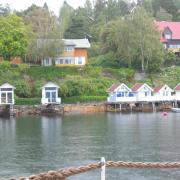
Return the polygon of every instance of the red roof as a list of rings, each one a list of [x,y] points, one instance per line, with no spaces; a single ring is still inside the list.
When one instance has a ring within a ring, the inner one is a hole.
[[[143,84],[141,83],[137,83],[131,88],[133,92],[139,91],[137,90],[143,86]]]
[[[108,92],[113,92],[116,88],[120,86],[122,84],[113,84],[108,90]]]
[[[162,86],[158,86],[154,88],[154,92],[156,93],[160,91],[163,87],[165,85],[160,85]]]
[[[180,91],[180,84],[178,84],[175,88],[176,91]]]
[[[172,39],[176,40],[180,40],[180,22],[174,22],[163,21],[159,22],[156,22],[156,23],[158,30],[162,31],[162,32],[167,28],[169,28],[172,33]],[[162,33],[161,40],[159,41],[163,42],[167,42],[167,41],[163,36],[163,35]]]

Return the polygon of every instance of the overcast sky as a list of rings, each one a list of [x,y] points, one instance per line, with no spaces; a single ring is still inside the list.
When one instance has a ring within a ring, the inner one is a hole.
[[[59,14],[59,10],[62,5],[64,1],[65,0],[0,0],[0,4],[4,4],[2,5],[9,4],[11,8],[12,9],[21,10],[28,9],[26,8],[32,5],[30,4],[35,4],[39,6],[44,6],[42,5],[46,2],[49,8],[50,9],[55,12],[56,16],[57,15]],[[83,6],[86,0],[66,0],[66,2],[72,6],[72,7],[77,8],[79,6]]]

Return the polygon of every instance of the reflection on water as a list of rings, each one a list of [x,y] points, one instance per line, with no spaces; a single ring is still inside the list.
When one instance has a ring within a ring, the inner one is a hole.
[[[108,113],[101,114],[81,115],[74,115],[63,117],[23,117],[15,119],[0,119],[0,178],[16,176],[14,177],[26,176],[37,173],[72,166],[77,166],[94,162],[99,161],[100,157],[104,156],[106,160],[139,161],[180,161],[180,114],[176,113],[170,113],[165,117],[160,113],[136,113],[130,114]],[[132,180],[136,179],[141,180],[159,180],[180,179],[180,171],[176,169],[174,170],[150,170],[114,169],[107,169],[107,179],[114,180],[119,179],[128,180]],[[100,179],[100,170],[74,176],[68,179],[81,179],[85,180]]]

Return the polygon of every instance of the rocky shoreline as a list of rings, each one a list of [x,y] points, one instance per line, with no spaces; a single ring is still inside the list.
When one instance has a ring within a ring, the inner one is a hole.
[[[104,103],[79,103],[77,104],[71,104],[51,105],[46,105],[48,106],[42,105],[14,105],[13,109],[15,116],[32,115],[58,115],[77,114],[89,113],[108,112],[152,112],[154,111],[151,106],[147,105],[140,106],[131,108],[127,106],[122,107],[121,110],[119,108],[113,109],[115,108],[110,108],[108,104]],[[156,107],[156,111],[170,111],[172,107],[171,106],[170,104],[164,104],[164,105],[157,108]],[[0,115],[2,116],[7,115],[9,114],[9,110],[7,106],[2,106],[0,109]]]

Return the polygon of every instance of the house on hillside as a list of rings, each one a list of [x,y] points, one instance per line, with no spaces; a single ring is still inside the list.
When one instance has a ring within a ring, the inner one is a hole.
[[[50,82],[46,83],[42,88],[42,94],[41,103],[44,104],[61,104],[61,98],[58,97],[58,92],[59,86],[57,84]]]
[[[107,102],[126,102],[135,101],[134,96],[133,98],[133,94],[131,90],[128,86],[123,83],[119,84],[114,84],[109,88],[107,92],[108,92],[109,95],[107,100],[109,101]]]
[[[16,88],[8,83],[5,83],[1,85],[0,88],[0,104],[7,105],[13,104],[15,103],[14,96],[14,89]]]
[[[174,52],[178,54],[180,54],[180,22],[172,22],[162,21],[160,22],[156,22],[157,27],[158,29],[161,33],[161,37],[160,39],[161,43],[163,43],[165,48]]]
[[[150,86],[145,83],[144,84],[140,83],[137,83],[131,88],[132,92],[136,98],[137,101],[152,101],[152,98],[153,90]]]
[[[174,93],[173,89],[172,89],[167,85],[166,84],[164,85],[158,86],[154,88],[154,97],[158,98],[157,99],[157,100],[166,101],[170,100],[170,101],[174,99],[172,95],[173,91]]]
[[[62,67],[67,66],[83,66],[87,63],[88,55],[88,48],[90,48],[90,44],[88,39],[63,39],[64,45],[64,50],[61,56],[59,57],[53,58],[49,57],[42,60],[41,61],[41,65],[44,66],[50,66],[54,64],[56,66]]]

